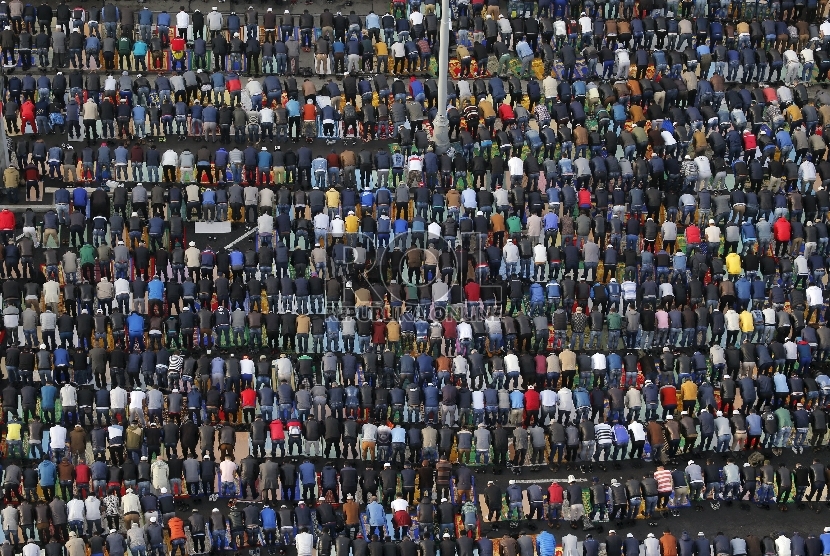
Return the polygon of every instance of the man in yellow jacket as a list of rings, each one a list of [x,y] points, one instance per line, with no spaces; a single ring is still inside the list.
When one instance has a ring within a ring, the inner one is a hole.
[[[745,309],[740,313],[739,318],[741,334],[741,343],[742,343],[749,338],[751,338],[754,332],[754,320],[750,311]]]
[[[742,268],[741,257],[736,252],[732,252],[727,255],[725,261],[727,273],[729,275],[729,279],[735,279],[742,274]]]
[[[354,211],[349,211],[349,212],[345,219],[345,229],[347,245],[356,246],[359,229],[359,220]]]
[[[680,399],[682,403],[682,409],[692,415],[693,415],[697,400],[698,390],[697,384],[688,377],[686,377],[680,387]]]

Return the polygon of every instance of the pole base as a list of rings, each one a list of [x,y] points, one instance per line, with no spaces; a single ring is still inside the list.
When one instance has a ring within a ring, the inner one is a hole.
[[[440,155],[446,153],[450,146],[449,133],[449,123],[445,115],[436,115],[433,122],[433,139],[435,146],[435,152]]]

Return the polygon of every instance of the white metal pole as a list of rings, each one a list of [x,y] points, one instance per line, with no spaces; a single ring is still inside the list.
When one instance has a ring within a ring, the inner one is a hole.
[[[449,32],[451,12],[449,0],[441,0],[441,18],[439,38],[438,83],[438,110],[433,122],[433,135],[436,153],[441,154],[446,152],[449,147],[449,124],[446,114],[449,65]]]
[[[0,173],[10,166],[10,162],[8,148],[7,144],[8,142],[4,123],[0,122]],[[5,110],[6,96],[5,82],[6,78],[6,69],[4,64],[0,64],[0,94],[2,99],[3,107]]]

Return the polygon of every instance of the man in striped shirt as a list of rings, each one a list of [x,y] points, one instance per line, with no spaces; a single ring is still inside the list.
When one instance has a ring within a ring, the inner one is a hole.
[[[596,445],[597,447],[595,452],[594,461],[599,462],[603,451],[605,454],[605,461],[609,461],[611,454],[611,449],[614,437],[612,428],[608,423],[600,422],[594,426]]]
[[[658,510],[662,510],[666,509],[670,496],[673,490],[672,476],[671,471],[667,470],[662,466],[658,466],[653,475],[657,482],[658,498]]]

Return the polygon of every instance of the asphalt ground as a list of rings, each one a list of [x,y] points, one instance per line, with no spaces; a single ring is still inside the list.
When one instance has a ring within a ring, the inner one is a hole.
[[[482,509],[481,534],[495,539],[506,534],[534,534],[544,530],[552,532],[559,542],[565,534],[574,533],[581,541],[589,532],[602,541],[609,530],[613,529],[622,534],[631,533],[641,541],[651,532],[658,536],[667,529],[677,536],[686,531],[693,537],[702,531],[710,540],[720,531],[730,537],[753,534],[759,536],[770,535],[774,537],[781,533],[791,535],[795,532],[820,534],[830,521],[830,504],[825,500],[802,505],[794,503],[787,504],[787,511],[780,511],[774,504],[765,508],[755,504],[721,503],[718,510],[709,501],[696,507],[680,508],[674,516],[671,512],[658,512],[652,522],[641,516],[633,522],[597,521],[591,529],[582,525],[576,530],[571,529],[568,522],[562,522],[559,528],[551,528],[546,521],[523,519],[514,528],[504,515],[497,525],[487,521],[487,506],[482,492],[488,481],[493,480],[505,491],[509,480],[515,480],[524,487],[536,482],[545,491],[552,481],[566,483],[570,474],[587,489],[594,478],[607,485],[614,478],[623,481],[652,474],[656,466],[652,463],[636,464],[630,460],[623,460],[617,470],[609,463],[605,472],[595,463],[592,470],[568,469],[565,465],[554,471],[546,465],[537,470],[526,465],[516,474],[510,468],[494,474],[492,467],[475,475],[479,505]],[[808,452],[802,455],[797,455],[788,450],[779,456],[768,454],[774,467],[783,462],[791,469],[797,461],[809,466],[815,454]],[[213,502],[203,498],[200,503],[186,502],[193,508],[208,512],[217,507],[224,512],[229,508],[225,499]],[[827,450],[818,452],[818,457],[826,461]],[[725,456],[715,455],[715,460],[725,464]],[[688,456],[679,457],[681,465],[685,467]],[[696,456],[694,460],[703,465],[704,457]],[[318,469],[322,468],[324,460],[316,459]],[[337,460],[333,463],[338,468],[343,460]],[[242,503],[262,503],[245,499]],[[530,510],[525,500],[525,512]]]

